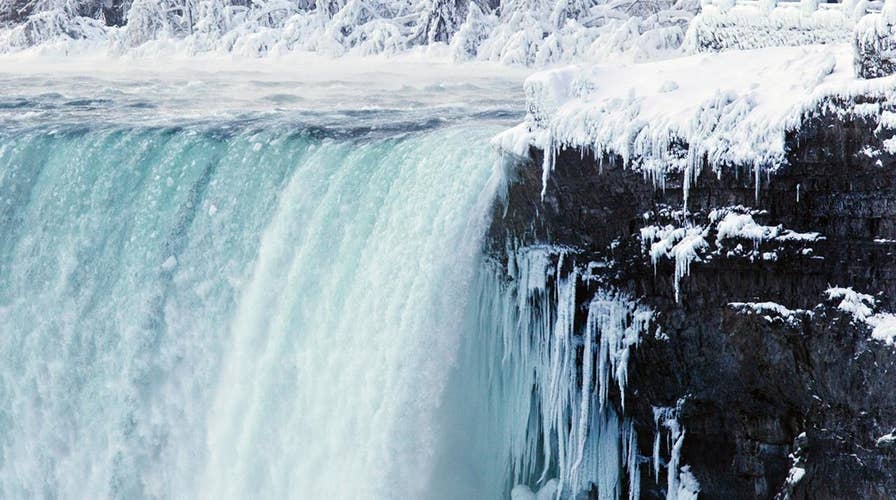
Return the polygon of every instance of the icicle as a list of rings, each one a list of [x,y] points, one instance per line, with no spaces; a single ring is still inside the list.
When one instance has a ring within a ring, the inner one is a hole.
[[[671,439],[672,445],[667,470],[667,500],[676,500],[678,495],[679,469],[681,450],[684,440],[684,431],[680,428],[677,419],[667,419],[666,426],[671,430]]]
[[[755,175],[755,192],[754,196],[756,205],[759,205],[759,200],[761,184],[761,170],[760,165],[758,162],[754,165]]]
[[[661,431],[659,427],[659,423],[656,424],[655,434],[653,448],[652,461],[654,476],[654,478],[658,480],[660,475],[660,459]]]
[[[545,483],[551,474],[556,474],[556,497],[571,497],[595,484],[602,499],[618,499],[626,475],[638,473],[636,441],[630,422],[620,418],[607,400],[607,389],[614,383],[625,393],[629,352],[649,326],[653,313],[624,294],[598,290],[588,305],[588,314],[584,325],[576,325],[577,293],[580,271],[562,250],[539,247],[508,251],[508,273],[516,277],[510,285],[494,285],[507,288],[501,303],[504,313],[488,312],[510,327],[499,328],[505,338],[498,343],[506,351],[500,355],[502,368],[493,374],[499,379],[489,383],[508,389],[506,400],[517,409],[508,423],[514,484],[536,485]],[[628,477],[630,485],[636,485],[640,478]],[[583,358],[578,363],[579,344]]]
[[[546,194],[547,184],[551,173],[554,169],[555,157],[554,137],[549,136],[543,152],[542,177],[542,181],[541,200],[543,201]]]
[[[628,467],[629,489],[629,500],[638,500],[640,497],[640,475],[639,458],[637,446],[637,433],[630,421],[627,425],[628,436],[627,457],[626,462]]]

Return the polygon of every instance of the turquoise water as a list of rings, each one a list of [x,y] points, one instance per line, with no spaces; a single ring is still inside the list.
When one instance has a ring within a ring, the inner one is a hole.
[[[0,499],[499,499],[548,498],[556,490],[565,499],[596,486],[600,499],[615,499],[638,482],[639,460],[631,424],[606,403],[607,386],[624,383],[628,348],[637,342],[649,313],[624,296],[604,291],[588,304],[588,325],[575,324],[579,275],[558,273],[566,249],[508,247],[505,268],[481,254],[483,239],[514,162],[492,150],[490,138],[519,121],[518,80],[488,78],[407,84],[392,73],[287,81],[243,75],[203,75],[204,80],[103,78],[0,74],[6,93],[0,97]]]
[[[443,392],[458,353],[462,318],[494,189],[496,158],[487,141],[502,126],[479,122],[403,131],[371,132],[233,122],[217,126],[164,127],[45,124],[0,133],[0,498],[431,498],[443,432],[438,416]]]

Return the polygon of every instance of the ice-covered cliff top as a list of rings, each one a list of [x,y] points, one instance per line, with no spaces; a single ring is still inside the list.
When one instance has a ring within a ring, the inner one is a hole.
[[[728,165],[743,165],[764,171],[777,169],[785,158],[785,132],[797,128],[805,115],[815,111],[820,101],[828,97],[889,93],[896,87],[896,80],[892,77],[861,81],[854,76],[852,50],[850,45],[836,45],[768,48],[691,56],[657,62],[619,66],[569,67],[537,73],[526,80],[527,117],[525,122],[495,138],[495,145],[505,151],[525,156],[530,146],[546,149],[545,174],[551,169],[552,150],[571,147],[589,149],[597,156],[609,153],[620,155],[631,168],[640,169],[660,182],[667,171],[686,171],[705,158],[716,170]],[[870,106],[853,111],[879,113],[879,109]]]

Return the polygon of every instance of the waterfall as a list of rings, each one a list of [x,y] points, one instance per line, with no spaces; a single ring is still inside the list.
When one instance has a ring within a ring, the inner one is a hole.
[[[455,126],[409,133],[354,137],[278,127],[257,130],[234,125],[202,128],[44,127],[0,133],[0,423],[0,498],[421,498],[430,496],[441,430],[439,408],[449,375],[456,363],[463,319],[495,185],[495,154],[487,145],[495,125]]]
[[[598,286],[564,249],[513,247],[502,257],[481,252],[495,200],[504,187],[507,166],[487,144],[501,126],[481,119],[470,124],[336,130],[234,120],[178,126],[56,123],[0,128],[0,462],[0,498],[279,498],[386,499],[525,498],[531,491],[566,499],[589,489],[603,499],[636,498],[641,458],[633,425],[607,395],[614,384],[624,396],[628,355],[648,328],[651,312],[625,295]]]

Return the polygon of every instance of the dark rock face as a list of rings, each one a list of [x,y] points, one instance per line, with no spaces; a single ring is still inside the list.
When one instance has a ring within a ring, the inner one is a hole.
[[[718,176],[706,165],[690,191],[687,214],[682,214],[682,175],[668,175],[664,191],[610,157],[597,162],[586,152],[561,150],[541,200],[541,151],[533,150],[533,161],[517,168],[504,205],[497,207],[487,249],[500,260],[507,245],[545,243],[572,247],[578,266],[599,261],[599,282],[628,292],[655,309],[657,326],[668,338],[644,338],[630,360],[625,412],[636,421],[641,455],[650,455],[655,426],[652,407],[679,407],[679,421],[686,432],[681,460],[701,482],[701,499],[794,498],[806,499],[893,498],[896,493],[896,444],[878,440],[896,428],[896,348],[872,339],[869,325],[838,308],[840,299],[828,299],[825,290],[835,285],[874,295],[880,311],[896,311],[896,162],[882,145],[894,133],[878,129],[877,114],[861,116],[851,112],[857,102],[838,102],[821,107],[829,111],[805,119],[801,130],[788,138],[789,163],[772,175],[763,175],[757,201],[753,172],[731,167]],[[643,226],[669,224],[706,227],[709,246],[681,280],[681,300],[674,299],[674,261],[661,258],[655,268],[639,235]],[[719,241],[710,218],[712,210],[739,205],[752,210],[757,223],[823,235],[814,241]],[[642,498],[663,498],[665,478],[654,479],[645,464],[642,471]],[[771,302],[785,306],[784,312],[737,304]],[[800,481],[787,480],[793,466],[805,471]],[[577,300],[585,308],[590,298],[583,293]]]

